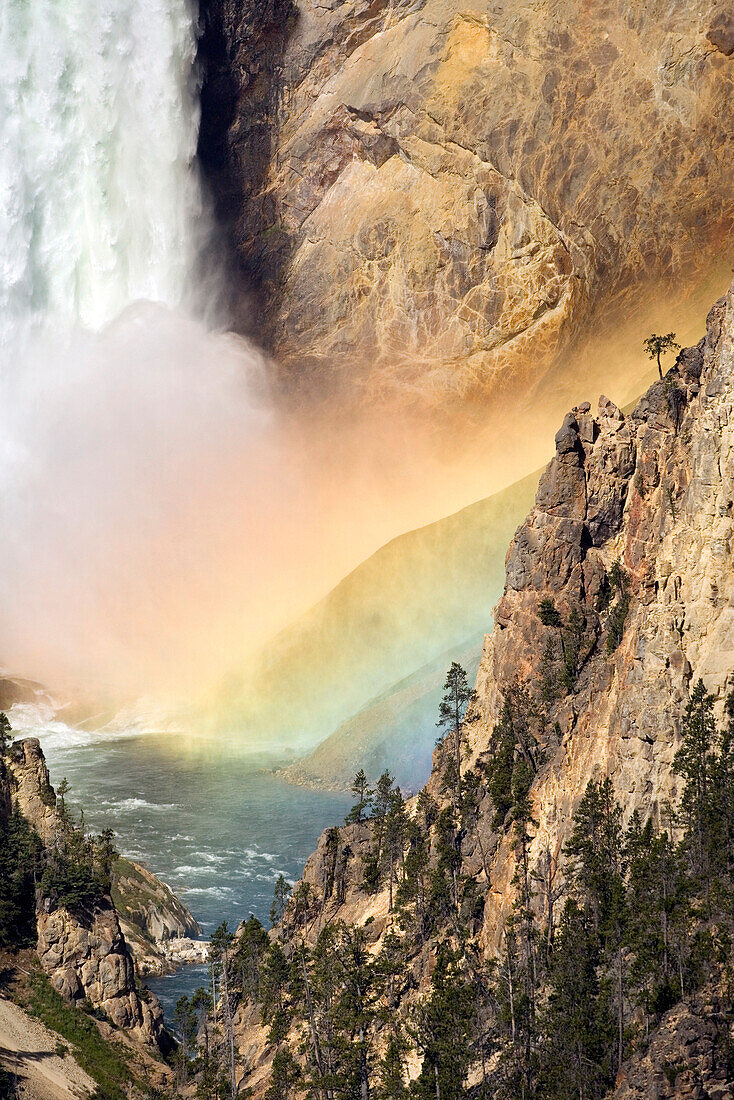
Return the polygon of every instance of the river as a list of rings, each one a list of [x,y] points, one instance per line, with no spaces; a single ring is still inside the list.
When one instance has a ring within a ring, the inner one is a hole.
[[[137,726],[85,733],[29,708],[13,708],[11,718],[16,736],[39,736],[55,786],[65,776],[71,787],[71,805],[84,808],[85,822],[92,831],[113,827],[120,852],[144,864],[174,889],[198,920],[206,937],[224,919],[232,929],[252,912],[266,924],[275,882],[280,874],[295,882],[322,829],[342,821],[352,799],[346,794],[312,791],[288,784],[273,773],[285,760],[282,753],[248,747],[238,735],[196,738],[173,732],[141,732]],[[175,998],[205,982],[204,967],[183,967],[176,975],[147,982],[160,998],[169,1021]]]

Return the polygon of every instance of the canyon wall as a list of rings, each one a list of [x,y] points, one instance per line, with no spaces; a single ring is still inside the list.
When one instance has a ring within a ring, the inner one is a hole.
[[[85,1000],[143,1044],[169,1049],[170,1038],[164,1030],[162,1010],[155,996],[141,994],[136,983],[136,970],[156,969],[155,963],[167,955],[161,941],[172,935],[188,936],[199,931],[197,923],[169,889],[144,869],[120,859],[112,889],[120,911],[109,896],[100,897],[91,908],[72,909],[54,905],[37,889],[36,924],[38,957],[54,988],[70,1001]],[[7,758],[8,769],[0,783],[8,811],[13,805],[34,830],[47,850],[53,851],[64,831],[48,770],[38,739],[28,737],[13,744]],[[135,933],[129,944],[122,927],[131,927]],[[139,883],[142,877],[148,891],[143,897]]]
[[[734,18],[719,0],[641,6],[621,0],[479,3],[462,10],[444,0],[350,0],[344,3],[284,2],[258,6],[206,0],[201,152],[242,271],[262,306],[255,326],[279,357],[284,384],[401,393],[422,404],[513,387],[513,400],[531,391],[549,369],[559,375],[574,369],[570,348],[662,296],[679,300],[723,258],[733,214]],[[593,377],[602,373],[592,350],[586,355]]]
[[[734,674],[734,527],[734,296],[731,291],[709,314],[706,338],[696,347],[681,353],[674,368],[648,391],[627,419],[604,397],[595,416],[586,405],[569,413],[556,437],[556,455],[541,480],[535,507],[509,547],[505,593],[495,612],[495,630],[487,640],[476,684],[481,719],[470,729],[471,762],[481,764],[504,701],[515,682],[537,684],[554,627],[544,626],[538,611],[542,599],[551,599],[566,622],[576,609],[587,622],[580,667],[573,691],[550,707],[548,718],[556,730],[549,744],[550,760],[538,775],[532,793],[537,829],[532,849],[535,861],[545,849],[556,861],[569,834],[572,815],[589,781],[609,775],[628,817],[635,808],[660,824],[666,801],[675,800],[676,784],[671,768],[679,731],[677,721],[698,678],[718,699],[719,717]],[[496,949],[513,892],[510,887],[514,864],[509,837],[504,836],[494,857],[483,935],[489,949]],[[601,610],[600,594],[617,561],[625,572],[629,603],[620,644],[608,653],[611,607]]]
[[[610,399],[601,396],[595,412],[587,402],[570,410],[556,436],[556,455],[542,475],[534,507],[513,538],[507,555],[505,592],[495,611],[495,629],[486,639],[464,737],[467,748],[460,767],[476,799],[455,835],[461,856],[457,877],[472,884],[481,900],[461,930],[484,958],[498,957],[504,949],[505,924],[515,902],[517,843],[510,814],[499,822],[489,786],[497,731],[508,700],[527,724],[526,736],[539,764],[531,786],[530,873],[551,887],[538,890],[533,903],[544,921],[549,893],[561,898],[565,870],[563,848],[570,837],[574,814],[590,781],[609,777],[627,823],[634,811],[664,827],[671,825],[667,805],[681,793],[671,764],[680,742],[680,716],[698,679],[715,698],[719,720],[734,679],[734,287],[708,315],[706,337],[695,347],[682,351],[666,376],[654,384],[626,417]],[[325,832],[277,931],[287,949],[303,941],[313,945],[323,927],[340,920],[361,928],[372,951],[381,947],[386,933],[402,928],[387,885],[368,891],[364,872],[374,852],[373,824],[366,822]],[[706,1055],[706,1043],[720,1042],[720,993],[712,989],[664,1016],[646,1055],[634,1058],[618,1096],[641,1097],[654,1085],[660,1096],[679,1096],[689,1078],[665,1086],[664,1055],[674,1049],[680,1062],[701,1054],[700,1076],[719,1086],[723,1063]],[[403,1011],[427,990],[437,947],[429,940],[413,946]],[[252,1020],[244,1010],[240,1021],[242,1044],[260,1080],[266,1080],[264,1048],[254,1045]],[[447,755],[439,749],[428,789],[440,808],[450,806],[452,785],[445,782]],[[575,645],[570,680],[562,646]]]

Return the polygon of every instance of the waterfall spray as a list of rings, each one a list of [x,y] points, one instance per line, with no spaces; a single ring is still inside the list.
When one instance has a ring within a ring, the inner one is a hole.
[[[148,299],[172,306],[191,305],[193,276],[204,241],[206,216],[194,160],[198,128],[198,91],[195,70],[195,10],[188,0],[6,0],[0,9],[0,251],[0,345],[15,341],[33,326],[76,322],[95,329],[112,319],[133,300]]]

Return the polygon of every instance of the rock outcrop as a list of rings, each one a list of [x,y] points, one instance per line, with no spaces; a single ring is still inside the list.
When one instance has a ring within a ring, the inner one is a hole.
[[[70,1001],[87,1001],[96,1009],[104,1012],[115,1025],[126,1030],[142,1043],[165,1046],[162,1011],[159,1002],[151,995],[144,996],[136,989],[134,964],[131,951],[122,933],[118,916],[112,903],[97,905],[91,914],[80,916],[60,907],[47,913],[42,909],[37,915],[38,938],[37,951],[40,962],[55,989]]]
[[[731,229],[733,172],[732,17],[721,0],[645,6],[605,0],[582,5],[562,0],[541,6],[483,0],[464,10],[442,0],[328,3],[300,0],[295,14],[287,0],[258,5],[206,0],[202,137],[204,157],[246,276],[268,305],[262,319],[289,383],[327,379],[331,390],[339,382],[443,402],[447,394],[531,385],[549,370],[562,375],[573,361],[563,354],[575,340],[641,305],[637,287],[646,286],[645,306],[656,294],[684,298],[692,278],[707,276]],[[604,366],[589,355],[587,369],[598,379]]]
[[[190,912],[167,885],[145,868],[121,856],[114,864],[111,895],[125,938],[133,953],[137,973],[141,975],[167,973],[182,961],[205,961],[207,943],[199,940],[201,928]]]
[[[59,824],[56,806],[56,796],[50,781],[48,769],[38,739],[34,738],[25,738],[14,743],[10,764],[12,780],[11,789],[13,800],[26,821],[35,829],[45,846],[52,845]]]
[[[62,906],[53,906],[39,892],[37,902],[37,951],[41,964],[57,991],[71,1001],[87,1001],[95,1008],[105,1013],[116,1026],[123,1028],[139,1041],[166,1049],[170,1042],[163,1026],[162,1010],[154,995],[143,996],[136,987],[134,955],[122,931],[118,913],[109,897],[100,898],[91,908],[73,912]],[[39,741],[33,737],[14,742],[8,758],[8,786],[11,800],[25,819],[35,830],[46,848],[53,848],[62,832],[55,794]],[[159,894],[169,900],[170,891],[147,872],[130,864],[130,868],[150,880],[149,889],[157,882]],[[182,933],[193,927],[184,920],[188,912],[175,898],[176,904],[176,927],[180,921]]]
[[[529,867],[560,897],[564,871],[563,847],[570,835],[574,814],[590,781],[608,777],[627,822],[634,811],[660,825],[667,801],[676,802],[679,790],[671,762],[679,745],[680,716],[698,679],[715,698],[719,719],[734,678],[734,285],[709,313],[706,336],[697,346],[681,352],[673,368],[645,394],[628,417],[605,396],[594,413],[588,401],[570,410],[556,436],[556,454],[541,478],[534,507],[514,537],[507,555],[505,592],[495,611],[495,629],[485,642],[462,767],[476,783],[476,807],[459,832],[462,880],[473,881],[480,901],[462,929],[486,959],[500,955],[516,889],[514,877],[518,847],[509,821],[499,825],[487,782],[494,735],[505,701],[547,683],[542,717],[535,732],[544,754],[530,789],[532,826],[528,849]],[[708,990],[671,1008],[650,1040],[626,1065],[617,1082],[616,1100],[638,1097],[731,1096],[727,1047],[732,1022],[717,990]],[[322,927],[339,920],[362,927],[368,943],[376,949],[395,922],[386,887],[365,893],[364,873],[372,847],[369,823],[327,831],[309,861],[280,927],[284,941],[314,943]],[[406,993],[407,1003],[426,990],[432,966],[431,944],[414,947]],[[553,681],[561,669],[559,623],[577,623],[572,682]],[[428,786],[440,807],[449,801],[440,753]],[[540,889],[533,902],[543,920],[547,896]]]
[[[623,1071],[622,1079],[612,1095],[612,1100],[727,1100],[734,1097],[731,1062],[731,1046],[734,1023],[731,1002],[717,991],[708,989],[697,997],[676,1006],[665,1014],[646,1051],[633,1057]]]

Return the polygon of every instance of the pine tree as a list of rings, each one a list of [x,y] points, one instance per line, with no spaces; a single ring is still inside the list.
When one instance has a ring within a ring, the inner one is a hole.
[[[650,360],[656,360],[660,379],[663,378],[660,355],[671,350],[679,350],[680,346],[676,343],[675,338],[676,334],[673,331],[663,335],[653,334],[644,340],[644,348]]]
[[[616,802],[611,781],[608,777],[599,783],[590,781],[574,816],[574,824],[570,840],[564,851],[573,862],[573,878],[592,913],[595,930],[600,932],[612,909],[617,891],[617,882],[621,876],[622,840],[621,809]]]
[[[459,965],[456,954],[444,943],[438,945],[436,961],[432,977],[430,997],[414,1011],[412,1035],[423,1058],[421,1070],[412,1090],[417,1100],[460,1100],[464,1095],[464,1082],[472,1060],[475,1017],[475,1000],[471,986]]]
[[[706,691],[703,681],[699,679],[689,700],[683,718],[681,733],[681,745],[673,760],[673,770],[684,778],[684,786],[680,804],[683,822],[690,836],[689,850],[694,872],[702,881],[706,881],[711,852],[709,789],[714,747],[716,738],[716,725],[713,711],[714,697]]]
[[[408,1100],[409,1090],[406,1084],[404,1066],[408,1046],[402,1036],[399,1028],[395,1028],[391,1034],[379,1066],[379,1082],[377,1090],[377,1100]]]
[[[368,815],[374,791],[370,789],[364,769],[360,768],[353,780],[350,789],[358,801],[352,808],[346,818],[346,822],[360,824]]]
[[[281,946],[277,940],[272,942],[264,955],[260,972],[259,992],[262,1021],[269,1027],[269,1044],[277,1046],[287,1037],[293,1018],[293,1010],[289,994],[290,990],[291,969]]]
[[[710,787],[710,821],[712,861],[718,875],[730,880],[734,872],[734,692],[729,692],[726,703],[726,722],[719,736],[718,745],[718,752],[711,764]]]
[[[25,947],[36,941],[36,914],[35,881],[42,857],[42,845],[37,835],[15,809],[5,820],[0,814],[0,947]]]
[[[108,828],[102,831],[94,844],[95,857],[98,864],[101,884],[105,892],[109,892],[111,888],[113,866],[119,854],[115,846],[115,835],[113,830]]]
[[[6,755],[12,739],[12,728],[5,712],[0,712],[0,759]]]
[[[576,900],[568,899],[561,916],[549,970],[547,1004],[543,1012],[541,1029],[544,1039],[540,1054],[538,1075],[540,1096],[555,1100],[596,1100],[605,1094],[614,1080],[609,1049],[613,1025],[604,1000],[600,994],[597,970],[599,964],[597,936]]]
[[[463,739],[462,734],[463,726],[475,720],[476,716],[471,713],[470,707],[475,697],[473,690],[469,688],[466,672],[458,662],[452,662],[444,684],[444,695],[440,703],[438,725],[446,729],[451,741],[453,754],[448,778],[452,782],[456,806],[461,803],[461,764]]]
[[[292,888],[283,875],[280,873],[275,885],[273,899],[269,914],[271,926],[274,926],[282,920],[285,913]]]
[[[180,1044],[177,1061],[177,1073],[180,1085],[185,1085],[188,1079],[189,1061],[195,1049],[197,1030],[197,1021],[196,1014],[187,995],[180,996],[176,1003],[173,1016],[174,1025],[178,1034]]]
[[[269,947],[269,938],[260,921],[252,915],[244,924],[236,939],[233,957],[240,990],[243,996],[250,1000],[259,1000],[261,992],[261,977],[264,959]]]
[[[220,981],[221,1001],[224,1030],[226,1074],[232,1094],[236,1095],[237,1088],[236,1079],[236,1062],[233,1023],[233,1006],[229,986],[229,954],[235,936],[228,930],[226,921],[221,923],[210,938],[209,957],[213,986],[215,986],[215,976],[218,971]]]
[[[271,1068],[268,1087],[265,1093],[265,1100],[290,1100],[294,1095],[294,1091],[300,1079],[300,1069],[290,1050],[286,1047],[281,1047],[274,1055]]]
[[[626,862],[628,869],[628,922],[626,942],[632,954],[631,981],[644,1012],[647,1028],[651,1018],[671,1006],[674,1001],[673,931],[684,893],[680,858],[671,843],[667,832],[656,834],[651,821],[641,825],[639,814],[634,812],[625,836]]]

